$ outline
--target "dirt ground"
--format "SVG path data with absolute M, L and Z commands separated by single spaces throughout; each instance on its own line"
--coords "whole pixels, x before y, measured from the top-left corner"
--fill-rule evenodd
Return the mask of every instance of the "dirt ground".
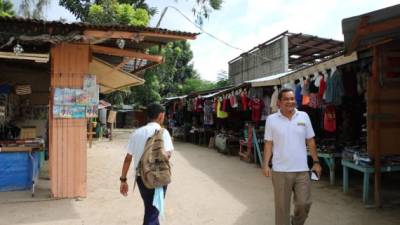
M 252 164 L 239 161 L 238 157 L 226 156 L 218 153 L 214 150 L 186 143 L 176 142 L 175 146 L 176 150 L 173 156 L 173 182 L 168 188 L 166 200 L 166 217 L 162 224 L 171 225 L 274 225 L 274 218 L 273 196 L 271 180 L 262 176 L 261 169 Z M 125 154 L 124 146 L 127 142 L 128 132 L 119 130 L 113 141 L 103 140 L 95 142 L 92 148 L 88 149 L 87 199 L 52 200 L 48 198 L 48 180 L 41 179 L 36 190 L 36 198 L 30 198 L 30 192 L 10 192 L 0 193 L 0 225 L 22 224 L 39 225 L 106 225 L 127 224 L 140 225 L 143 217 L 143 207 L 138 190 L 129 193 L 129 197 L 124 197 L 119 194 L 119 179 L 122 162 Z M 313 204 L 306 225 L 400 225 L 400 206 L 397 205 L 382 209 L 368 209 L 362 204 L 360 189 L 349 187 L 352 191 L 348 194 L 342 194 L 340 185 L 330 186 L 326 178 L 312 185 Z

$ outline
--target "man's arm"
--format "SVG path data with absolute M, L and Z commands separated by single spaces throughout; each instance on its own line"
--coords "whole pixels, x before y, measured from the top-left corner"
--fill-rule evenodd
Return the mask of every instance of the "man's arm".
M 122 170 L 121 176 L 120 179 L 121 182 L 120 187 L 120 193 L 125 196 L 129 195 L 128 194 L 128 189 L 129 189 L 127 181 L 127 174 L 129 170 L 130 165 L 132 160 L 132 155 L 130 154 L 126 154 L 123 165 Z
M 315 171 L 317 174 L 319 178 L 321 174 L 321 170 L 322 170 L 320 165 L 318 156 L 317 151 L 315 140 L 314 138 L 309 138 L 308 140 L 307 138 L 307 143 L 309 150 L 311 156 L 313 160 L 313 165 L 311 170 Z
M 272 176 L 271 175 L 271 170 L 269 166 L 269 164 L 272 154 L 272 148 L 273 142 L 271 141 L 263 140 L 265 141 L 264 148 L 264 165 L 263 172 L 266 177 Z

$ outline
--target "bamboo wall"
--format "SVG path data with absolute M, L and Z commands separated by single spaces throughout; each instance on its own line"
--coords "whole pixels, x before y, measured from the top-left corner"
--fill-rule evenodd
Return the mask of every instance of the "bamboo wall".
M 87 153 L 86 155 L 87 134 L 86 119 L 55 119 L 52 115 L 52 97 L 50 101 L 49 136 L 49 148 L 51 188 L 52 198 L 61 198 L 86 197 L 86 178 L 87 170 L 86 165 Z M 82 88 L 83 84 L 83 77 L 88 73 L 89 67 L 89 45 L 67 44 L 63 43 L 52 47 L 51 52 L 51 84 L 52 96 L 54 92 L 54 88 L 58 87 L 63 88 Z

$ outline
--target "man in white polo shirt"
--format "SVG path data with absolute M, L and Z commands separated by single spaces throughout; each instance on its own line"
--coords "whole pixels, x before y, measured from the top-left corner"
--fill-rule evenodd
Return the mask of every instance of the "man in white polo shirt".
M 127 146 L 127 153 L 123 164 L 122 173 L 120 179 L 121 182 L 120 187 L 120 193 L 125 196 L 127 196 L 128 191 L 127 176 L 126 178 L 133 156 L 134 160 L 135 171 L 137 169 L 141 158 L 144 152 L 146 142 L 150 137 L 154 135 L 155 131 L 161 129 L 161 124 L 163 124 L 165 115 L 165 109 L 161 104 L 153 103 L 147 106 L 147 115 L 150 122 L 146 125 L 134 131 L 130 137 Z M 140 193 L 144 203 L 145 211 L 143 225 L 159 225 L 159 212 L 156 207 L 153 206 L 153 200 L 155 189 L 147 189 L 139 175 L 137 182 Z M 168 130 L 164 129 L 163 134 L 164 148 L 170 157 L 173 150 L 174 149 L 170 135 Z M 164 193 L 166 193 L 167 186 L 164 186 Z
M 294 91 L 290 89 L 281 89 L 278 95 L 278 106 L 280 110 L 267 118 L 265 127 L 264 162 L 263 174 L 267 177 L 272 176 L 275 200 L 275 221 L 276 225 L 304 225 L 311 205 L 310 180 L 310 174 L 307 159 L 307 152 L 306 143 L 307 143 L 313 162 L 312 171 L 315 171 L 318 177 L 321 175 L 321 167 L 319 163 L 314 136 L 314 132 L 308 115 L 304 112 L 297 110 Z M 290 218 L 291 197 L 293 191 L 294 195 L 294 215 Z M 272 154 L 272 172 L 269 165 Z

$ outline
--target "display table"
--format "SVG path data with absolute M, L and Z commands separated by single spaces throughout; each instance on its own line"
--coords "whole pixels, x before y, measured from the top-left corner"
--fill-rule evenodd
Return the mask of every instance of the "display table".
M 341 154 L 339 153 L 331 153 L 321 152 L 317 152 L 319 158 L 322 158 L 325 163 L 328 167 L 329 168 L 330 180 L 330 184 L 333 185 L 335 184 L 335 178 L 336 162 L 336 158 L 341 158 Z M 309 151 L 308 154 L 309 155 L 310 155 Z
M 0 191 L 13 191 L 31 189 L 33 197 L 35 189 L 35 184 L 37 180 L 39 174 L 40 162 L 40 155 L 39 148 L 27 147 L 19 147 L 1 147 L 0 158 Z
M 357 165 L 353 162 L 348 160 L 343 160 L 341 161 L 343 168 L 343 192 L 346 193 L 348 192 L 348 172 L 349 168 L 363 173 L 363 203 L 367 203 L 369 199 L 369 176 L 375 172 L 375 168 L 372 166 L 365 166 Z M 387 172 L 391 172 L 400 171 L 400 167 L 399 165 L 395 166 L 384 166 L 382 165 L 381 169 L 381 173 Z

